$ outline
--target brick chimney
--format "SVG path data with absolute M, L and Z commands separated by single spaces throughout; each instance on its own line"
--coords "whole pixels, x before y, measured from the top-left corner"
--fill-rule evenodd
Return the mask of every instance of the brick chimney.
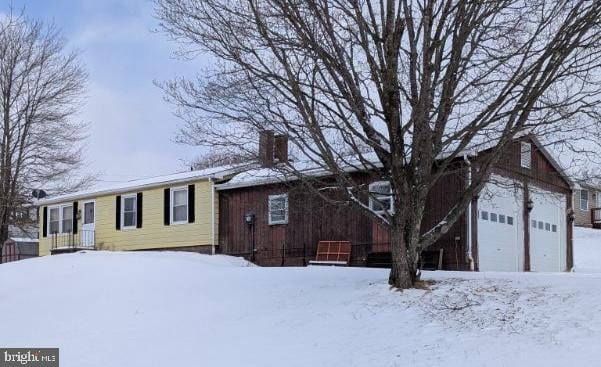
M 274 135 L 274 131 L 267 130 L 260 133 L 259 142 L 259 161 L 263 167 L 272 167 L 279 162 L 288 162 L 288 136 L 284 135 Z
M 274 157 L 277 162 L 288 162 L 288 136 L 284 135 L 277 135 L 274 139 Z
M 269 130 L 260 132 L 259 140 L 259 161 L 263 167 L 273 167 L 274 163 L 274 143 L 275 139 L 273 131 Z

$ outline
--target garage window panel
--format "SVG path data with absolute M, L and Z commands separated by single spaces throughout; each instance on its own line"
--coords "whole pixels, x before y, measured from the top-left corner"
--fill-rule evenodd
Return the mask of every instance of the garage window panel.
M 511 216 L 507 216 L 507 224 L 509 225 L 513 225 L 513 217 Z
M 556 226 L 555 224 L 551 226 L 552 230 L 552 232 L 557 232 L 557 224 Z
M 506 219 L 505 215 L 499 214 L 498 220 L 499 218 L 499 223 L 505 223 L 505 217 Z
M 486 211 L 482 211 L 481 214 L 481 219 L 484 220 L 488 220 L 488 212 Z
M 550 223 L 545 223 L 545 229 L 546 231 L 550 231 L 551 230 L 551 226 Z
M 541 231 L 544 227 L 544 223 L 542 221 L 538 221 L 538 229 L 541 229 Z
M 532 223 L 532 227 L 536 229 L 537 227 L 537 222 L 536 220 L 532 220 L 531 223 Z
M 497 222 L 497 214 L 495 213 L 490 213 L 490 220 L 493 222 Z

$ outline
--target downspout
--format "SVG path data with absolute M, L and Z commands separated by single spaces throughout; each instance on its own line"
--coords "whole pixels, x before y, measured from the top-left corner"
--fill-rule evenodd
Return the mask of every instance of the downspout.
M 209 177 L 209 182 L 211 186 L 211 254 L 215 256 L 215 192 L 214 181 L 212 177 Z
M 469 267 L 470 271 L 474 271 L 475 269 L 473 256 L 472 251 L 472 200 L 470 200 L 467 210 L 466 214 L 467 220 L 467 250 L 466 255 L 469 263 Z M 472 166 L 467 154 L 464 154 L 463 158 L 466 163 L 468 168 L 467 173 L 467 187 L 471 186 L 472 180 Z

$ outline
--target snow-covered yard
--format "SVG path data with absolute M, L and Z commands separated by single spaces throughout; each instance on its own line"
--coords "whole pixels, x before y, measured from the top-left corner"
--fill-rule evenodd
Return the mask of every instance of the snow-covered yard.
M 231 257 L 176 253 L 128 253 L 92 252 L 32 259 L 0 266 L 0 347 L 60 347 L 61 366 L 435 366 L 535 366 L 595 365 L 601 357 L 601 274 L 579 273 L 578 269 L 601 271 L 601 231 L 576 229 L 576 273 L 552 274 L 522 274 L 431 272 L 424 276 L 431 284 L 429 290 L 391 291 L 386 283 L 387 270 L 374 269 L 313 267 L 309 268 L 258 268 Z

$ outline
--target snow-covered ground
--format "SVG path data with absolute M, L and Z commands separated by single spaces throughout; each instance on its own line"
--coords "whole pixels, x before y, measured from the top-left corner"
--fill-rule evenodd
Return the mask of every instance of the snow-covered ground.
M 387 285 L 387 270 L 377 269 L 315 267 L 305 268 L 259 268 L 232 257 L 177 253 L 126 253 L 92 252 L 47 257 L 0 265 L 0 347 L 60 347 L 61 366 L 262 366 L 539 366 L 596 365 L 601 358 L 601 274 L 578 272 L 597 267 L 601 272 L 601 259 L 592 260 L 591 256 L 601 257 L 601 243 L 597 251 L 594 231 L 577 229 L 575 234 L 576 272 L 559 274 L 523 274 L 433 272 L 425 273 L 424 278 L 432 282 L 428 290 L 391 291 Z
M 601 272 L 601 230 L 597 229 L 574 227 L 574 253 L 575 271 L 580 272 Z

